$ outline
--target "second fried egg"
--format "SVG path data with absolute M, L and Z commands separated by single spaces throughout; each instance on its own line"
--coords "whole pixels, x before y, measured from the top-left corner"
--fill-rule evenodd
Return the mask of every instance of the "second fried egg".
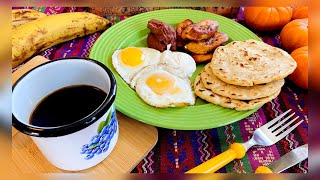
M 191 84 L 188 78 L 180 77 L 173 74 L 174 70 L 171 71 L 171 74 L 168 70 L 169 68 L 163 65 L 158 66 L 149 66 L 144 69 L 135 76 L 137 76 L 135 84 L 135 89 L 137 93 L 141 98 L 144 101 L 148 104 L 152 106 L 159 107 L 177 107 L 181 106 L 194 105 L 195 101 L 195 96 L 192 90 Z

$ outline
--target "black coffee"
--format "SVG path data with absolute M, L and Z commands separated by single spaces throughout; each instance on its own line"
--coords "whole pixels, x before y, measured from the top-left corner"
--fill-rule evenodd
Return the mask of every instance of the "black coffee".
M 85 117 L 90 114 L 100 106 L 106 97 L 107 95 L 105 92 L 98 88 L 92 86 L 84 85 L 77 85 L 63 88 L 55 91 L 44 98 L 40 101 L 33 111 L 30 117 L 30 124 L 37 126 L 44 127 L 55 127 L 72 123 L 81 119 Z

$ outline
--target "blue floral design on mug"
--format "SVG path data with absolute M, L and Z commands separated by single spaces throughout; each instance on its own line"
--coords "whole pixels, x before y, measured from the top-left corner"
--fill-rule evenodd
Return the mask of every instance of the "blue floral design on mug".
M 113 107 L 106 120 L 101 122 L 98 127 L 96 135 L 92 137 L 90 143 L 86 144 L 82 146 L 80 154 L 86 154 L 85 158 L 84 159 L 88 160 L 99 154 L 104 153 L 109 149 L 109 145 L 113 137 L 117 130 L 116 116 L 116 112 Z

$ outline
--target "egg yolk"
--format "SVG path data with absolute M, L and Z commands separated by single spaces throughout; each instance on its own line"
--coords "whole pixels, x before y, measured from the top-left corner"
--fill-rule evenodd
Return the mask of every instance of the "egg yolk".
M 152 90 L 154 92 L 159 95 L 168 94 L 175 94 L 181 91 L 180 90 L 178 87 L 175 87 L 175 82 L 169 75 L 160 73 L 158 74 L 154 74 L 147 79 L 146 83 Z
M 120 56 L 121 61 L 126 65 L 131 66 L 136 66 L 142 63 L 143 62 L 142 57 L 143 53 L 140 49 L 132 47 L 130 47 L 121 51 Z

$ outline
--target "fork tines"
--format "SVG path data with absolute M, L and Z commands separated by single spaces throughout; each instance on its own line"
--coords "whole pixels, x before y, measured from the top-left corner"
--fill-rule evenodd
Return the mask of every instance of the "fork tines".
M 304 121 L 302 120 L 301 120 L 288 129 L 285 130 L 285 127 L 286 128 L 292 124 L 299 118 L 298 116 L 294 118 L 288 122 L 285 121 L 287 121 L 295 114 L 294 112 L 285 118 L 284 119 L 280 119 L 282 118 L 286 115 L 292 110 L 290 109 L 283 113 L 279 116 L 274 119 L 266 124 L 269 127 L 267 127 L 271 132 L 275 134 L 275 136 L 281 136 L 277 138 L 282 138 L 286 136 L 288 134 L 299 125 Z M 285 131 L 283 132 L 284 129 Z

